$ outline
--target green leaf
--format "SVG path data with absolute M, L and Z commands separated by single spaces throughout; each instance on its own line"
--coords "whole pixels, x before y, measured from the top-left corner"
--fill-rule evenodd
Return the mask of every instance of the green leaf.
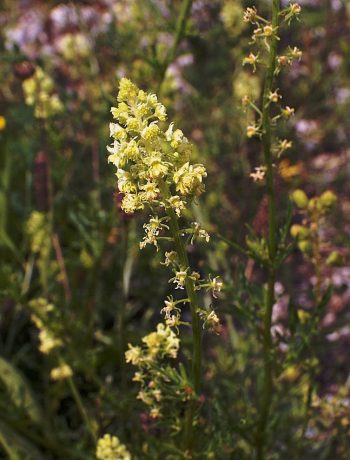
M 30 442 L 11 429 L 8 425 L 0 421 L 0 444 L 6 452 L 8 456 L 9 460 L 45 460 L 44 457 L 38 449 Z
M 10 398 L 16 407 L 24 411 L 30 418 L 34 422 L 41 424 L 45 423 L 40 409 L 32 394 L 31 390 L 25 379 L 17 369 L 10 363 L 0 356 L 0 380 L 4 385 Z

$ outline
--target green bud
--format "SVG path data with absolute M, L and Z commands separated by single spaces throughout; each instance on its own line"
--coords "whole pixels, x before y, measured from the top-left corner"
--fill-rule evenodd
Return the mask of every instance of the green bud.
M 309 202 L 308 198 L 304 191 L 300 190 L 302 189 L 297 189 L 292 193 L 291 197 L 294 202 L 299 208 L 303 209 L 307 207 Z
M 344 257 L 337 251 L 332 251 L 328 257 L 326 261 L 326 264 L 332 266 L 340 266 L 344 264 Z
M 309 201 L 308 205 L 308 209 L 309 211 L 313 211 L 317 208 L 318 210 L 318 200 L 317 198 L 313 198 Z
M 298 242 L 298 246 L 301 252 L 308 254 L 310 254 L 312 250 L 312 246 L 310 242 L 306 240 L 302 240 Z
M 296 224 L 294 225 L 292 225 L 290 231 L 291 236 L 295 238 L 306 239 L 309 235 L 309 229 L 300 225 Z
M 319 200 L 322 206 L 325 207 L 329 208 L 333 207 L 336 203 L 337 202 L 337 198 L 335 194 L 332 191 L 328 190 L 327 190 L 320 196 Z

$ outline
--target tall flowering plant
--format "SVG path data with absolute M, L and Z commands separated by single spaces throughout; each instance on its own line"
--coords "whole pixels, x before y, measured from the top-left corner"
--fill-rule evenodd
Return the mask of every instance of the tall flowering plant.
M 245 10 L 243 20 L 254 26 L 251 43 L 253 50 L 243 60 L 243 65 L 251 65 L 254 73 L 260 67 L 265 67 L 263 94 L 261 100 L 261 106 L 248 95 L 244 96 L 242 102 L 247 111 L 250 118 L 246 132 L 248 138 L 259 137 L 262 143 L 263 157 L 263 164 L 257 168 L 251 175 L 254 181 L 261 181 L 265 183 L 268 206 L 268 227 L 267 236 L 260 240 L 256 237 L 248 239 L 248 244 L 250 255 L 266 268 L 267 276 L 267 284 L 264 295 L 264 303 L 262 311 L 262 326 L 263 380 L 262 387 L 258 397 L 258 406 L 259 414 L 255 436 L 256 455 L 258 460 L 264 459 L 268 437 L 269 422 L 274 385 L 275 367 L 275 349 L 271 331 L 273 307 L 275 300 L 275 286 L 278 269 L 288 255 L 288 248 L 286 244 L 286 232 L 282 232 L 280 239 L 278 233 L 278 220 L 276 202 L 275 169 L 276 164 L 286 150 L 292 147 L 292 142 L 285 139 L 278 139 L 273 131 L 280 120 L 288 120 L 294 113 L 294 108 L 281 105 L 282 96 L 276 86 L 276 77 L 284 67 L 291 65 L 295 59 L 300 59 L 302 55 L 301 51 L 296 47 L 289 47 L 284 53 L 278 54 L 278 47 L 282 22 L 289 24 L 294 19 L 298 17 L 301 11 L 300 5 L 296 3 L 291 3 L 281 11 L 280 0 L 272 0 L 272 9 L 271 20 L 262 17 L 255 7 L 250 7 Z
M 191 450 L 194 438 L 193 426 L 196 418 L 202 375 L 202 328 L 220 332 L 220 321 L 214 310 L 203 308 L 199 303 L 198 292 L 202 289 L 211 290 L 214 298 L 223 285 L 219 278 L 210 276 L 206 279 L 191 268 L 187 253 L 187 245 L 192 244 L 197 240 L 208 242 L 210 237 L 197 221 L 183 226 L 183 214 L 193 200 L 200 196 L 204 189 L 203 181 L 207 174 L 204 165 L 191 163 L 192 146 L 181 130 L 175 128 L 173 123 L 165 124 L 167 118 L 166 109 L 158 100 L 156 95 L 147 93 L 126 78 L 122 78 L 119 85 L 118 104 L 110 109 L 116 121 L 110 124 L 110 132 L 113 142 L 108 148 L 109 154 L 108 161 L 115 166 L 119 192 L 123 195 L 121 207 L 127 214 L 146 209 L 150 212 L 149 221 L 144 224 L 145 235 L 140 243 L 140 249 L 152 244 L 159 252 L 162 242 L 168 246 L 164 251 L 163 265 L 173 272 L 169 281 L 177 291 L 186 291 L 186 296 L 169 296 L 160 310 L 164 317 L 164 322 L 159 324 L 156 331 L 143 338 L 143 347 L 130 345 L 126 353 L 126 360 L 139 368 L 133 379 L 142 385 L 138 396 L 150 409 L 150 416 L 160 421 L 172 413 L 166 410 L 167 405 L 180 400 L 185 404 L 184 415 L 179 417 L 173 427 L 183 436 L 185 449 Z M 177 358 L 180 341 L 180 326 L 190 326 L 193 338 L 190 378 L 182 364 L 177 370 L 165 364 L 165 360 Z M 182 311 L 188 304 L 191 314 L 191 323 L 183 322 Z

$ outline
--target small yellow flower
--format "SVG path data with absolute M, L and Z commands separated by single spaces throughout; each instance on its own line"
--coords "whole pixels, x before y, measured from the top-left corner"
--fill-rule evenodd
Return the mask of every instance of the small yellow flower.
M 287 119 L 294 115 L 295 109 L 288 106 L 287 106 L 281 110 L 282 116 Z
M 259 54 L 255 55 L 252 53 L 251 52 L 248 56 L 243 59 L 243 65 L 244 65 L 248 64 L 253 66 L 253 69 L 255 73 L 256 68 L 256 64 L 260 61 L 258 60 Z
M 279 99 L 283 98 L 282 97 L 279 93 L 278 95 L 278 90 L 272 92 L 271 93 L 271 90 L 268 96 L 269 101 L 273 103 L 277 103 Z
M 282 55 L 277 57 L 277 61 L 279 65 L 283 66 L 287 65 L 289 61 L 287 57 L 288 56 Z
M 214 298 L 215 297 L 216 299 L 216 294 L 220 292 L 223 286 L 223 282 L 221 281 L 219 277 L 214 277 L 216 278 L 210 279 L 209 285 L 209 289 L 211 289 Z
M 291 14 L 292 12 L 295 16 L 296 15 L 300 14 L 301 10 L 301 6 L 297 3 L 292 3 L 294 4 L 291 4 L 289 8 L 290 8 Z
M 42 327 L 39 333 L 39 340 L 40 342 L 39 349 L 43 354 L 47 354 L 51 352 L 54 349 L 62 345 L 62 341 L 60 339 L 56 338 L 47 330 Z
M 150 414 L 151 418 L 155 419 L 160 417 L 161 413 L 160 414 L 160 409 L 158 408 L 152 408 L 150 412 Z
M 181 213 L 186 207 L 186 202 L 182 200 L 181 199 L 178 195 L 174 195 L 167 200 L 170 207 L 174 209 L 178 217 L 180 217 Z
M 150 202 L 156 199 L 159 193 L 159 190 L 156 183 L 148 181 L 147 183 L 140 187 L 140 188 L 144 191 L 140 193 L 140 197 L 142 201 Z
M 137 95 L 138 91 L 136 85 L 132 83 L 129 79 L 125 78 L 121 78 L 119 86 L 118 101 L 120 102 L 124 102 L 133 101 Z
M 0 131 L 3 131 L 6 127 L 6 118 L 4 116 L 0 116 Z
M 110 123 L 110 136 L 119 141 L 126 140 L 127 136 L 127 134 L 124 128 L 122 128 L 119 124 L 115 123 Z
M 158 136 L 160 132 L 159 126 L 154 123 L 152 124 L 151 124 L 145 128 L 144 129 L 141 134 L 144 139 L 148 141 L 152 141 L 156 139 Z
M 168 167 L 161 159 L 160 155 L 155 154 L 154 156 L 151 156 L 145 159 L 145 163 L 149 166 L 148 173 L 151 179 L 152 178 L 157 178 L 162 177 L 166 175 L 168 171 Z
M 156 106 L 154 115 L 161 121 L 165 121 L 167 117 L 167 115 L 165 107 L 160 103 L 159 102 Z
M 66 364 L 63 364 L 58 367 L 51 370 L 50 375 L 51 379 L 55 381 L 59 380 L 63 380 L 72 376 L 73 372 L 70 366 Z
M 153 400 L 149 394 L 148 394 L 144 391 L 140 391 L 137 396 L 137 399 L 141 400 L 143 403 L 149 406 L 153 404 Z
M 175 264 L 177 261 L 177 253 L 174 251 L 168 251 L 170 252 L 165 252 L 165 261 L 162 263 L 166 266 L 169 266 Z
M 173 283 L 176 284 L 175 290 L 176 289 L 184 289 L 186 281 L 187 275 L 187 270 L 179 270 L 181 271 L 176 271 L 175 276 L 176 277 L 172 278 Z
M 208 328 L 218 334 L 221 332 L 221 326 L 219 318 L 213 309 L 207 316 L 204 323 Z
M 284 140 L 280 140 L 278 143 L 278 146 L 277 146 L 279 153 L 280 154 L 286 150 L 291 148 L 293 144 L 292 141 L 289 141 L 285 139 Z
M 144 205 L 141 202 L 140 198 L 136 194 L 128 193 L 123 198 L 121 206 L 125 213 L 134 213 L 136 210 L 143 209 Z
M 247 125 L 246 133 L 248 138 L 251 138 L 259 134 L 259 127 L 256 125 L 249 125 L 248 127 Z
M 128 347 L 129 348 L 125 353 L 125 358 L 127 363 L 131 363 L 133 365 L 137 365 L 140 363 L 142 356 L 142 352 L 141 348 L 137 346 L 132 346 L 129 342 Z
M 292 47 L 294 48 L 290 49 L 290 54 L 293 59 L 301 59 L 302 55 L 302 51 L 296 47 Z
M 272 26 L 271 25 L 268 25 L 264 26 L 263 30 L 263 34 L 267 37 L 268 37 L 272 36 L 274 31 Z

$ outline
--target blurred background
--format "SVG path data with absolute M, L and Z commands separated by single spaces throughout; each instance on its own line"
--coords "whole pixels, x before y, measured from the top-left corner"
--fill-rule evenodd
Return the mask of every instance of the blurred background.
M 206 397 L 218 401 L 209 416 L 213 427 L 203 427 L 212 446 L 220 445 L 217 456 L 199 458 L 238 459 L 252 458 L 249 437 L 245 434 L 255 416 L 254 395 L 255 370 L 261 366 L 254 325 L 245 312 L 254 317 L 261 294 L 264 272 L 225 243 L 222 238 L 244 244 L 248 225 L 263 236 L 267 226 L 267 203 L 263 187 L 248 175 L 262 163 L 259 140 L 246 139 L 246 125 L 252 115 L 242 110 L 241 98 L 248 93 L 259 100 L 264 74 L 242 67 L 242 60 L 250 51 L 250 28 L 242 19 L 244 9 L 255 4 L 244 0 L 194 0 L 183 38 L 166 70 L 163 65 L 173 44 L 181 3 L 177 0 L 111 0 L 77 1 L 1 0 L 0 7 L 0 385 L 0 441 L 0 457 L 9 459 L 94 459 L 94 446 L 89 431 L 115 433 L 134 450 L 134 458 L 161 458 L 157 429 L 135 397 L 138 388 L 130 383 L 132 372 L 123 362 L 127 342 L 136 343 L 160 321 L 160 307 L 169 290 L 167 274 L 159 268 L 160 257 L 150 248 L 139 252 L 142 225 L 149 215 L 126 215 L 121 211 L 113 168 L 107 165 L 106 147 L 109 143 L 110 108 L 115 103 L 119 78 L 126 76 L 148 91 L 157 92 L 172 119 L 195 146 L 195 161 L 204 163 L 208 171 L 206 191 L 193 211 L 196 220 L 203 222 L 213 236 L 208 249 L 191 248 L 193 262 L 203 273 L 220 273 L 227 287 L 215 306 L 224 323 L 223 334 L 206 339 Z M 303 51 L 303 58 L 277 77 L 284 103 L 297 111 L 291 122 L 278 128 L 278 137 L 293 140 L 293 146 L 278 164 L 276 174 L 281 224 L 285 221 L 289 191 L 301 187 L 310 197 L 329 189 L 338 194 L 338 206 L 323 231 L 326 255 L 336 248 L 346 259 L 350 241 L 350 3 L 346 0 L 299 0 L 303 10 L 300 21 L 281 31 L 280 47 L 296 46 Z M 346 265 L 325 269 L 324 277 L 331 280 L 334 288 L 322 313 L 319 336 L 313 352 L 297 363 L 286 356 L 296 319 L 312 313 L 312 288 L 315 282 L 312 264 L 294 249 L 279 275 L 273 321 L 283 369 L 280 391 L 291 396 L 276 405 L 276 437 L 271 445 L 271 459 L 290 451 L 290 459 L 346 459 L 350 448 L 350 407 L 348 390 L 350 330 L 350 268 Z M 304 416 L 301 403 L 306 397 L 304 369 L 313 370 L 315 398 L 299 449 L 293 445 Z M 259 11 L 268 15 L 270 1 L 256 0 Z

